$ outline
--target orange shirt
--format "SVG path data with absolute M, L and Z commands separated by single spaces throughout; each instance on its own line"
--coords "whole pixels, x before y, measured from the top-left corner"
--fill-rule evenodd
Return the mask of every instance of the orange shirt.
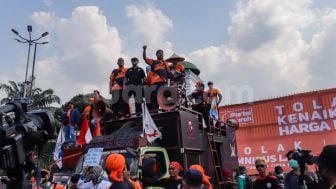
M 207 96 L 210 97 L 207 99 L 209 99 L 208 103 L 212 103 L 210 102 L 214 99 L 216 99 L 217 102 L 218 100 L 218 95 L 221 94 L 219 90 L 215 88 L 211 88 L 213 89 L 209 89 L 207 92 Z
M 154 68 L 154 70 L 151 70 L 152 74 L 148 75 L 151 84 L 153 84 L 163 82 L 167 82 L 168 78 L 169 68 L 169 63 L 163 60 L 155 60 L 147 58 L 146 61 L 147 64 L 152 66 L 153 63 L 156 62 Z
M 177 64 L 174 66 L 174 70 L 180 73 L 184 72 L 185 70 L 185 68 L 183 64 Z
M 121 90 L 123 87 L 123 81 L 127 70 L 128 69 L 123 67 L 123 68 L 116 69 L 112 71 L 110 75 L 110 79 L 112 82 L 112 86 L 110 86 L 112 90 Z

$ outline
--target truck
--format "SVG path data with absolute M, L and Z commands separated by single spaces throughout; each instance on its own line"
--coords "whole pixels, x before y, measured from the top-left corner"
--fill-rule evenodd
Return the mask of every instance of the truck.
M 130 169 L 131 177 L 137 178 L 140 184 L 143 178 L 155 176 L 156 179 L 169 177 L 169 163 L 172 161 L 178 161 L 186 170 L 190 165 L 197 164 L 202 165 L 206 171 L 206 174 L 211 177 L 214 188 L 225 188 L 223 171 L 228 170 L 234 174 L 237 169 L 238 165 L 236 138 L 236 131 L 239 125 L 234 120 L 230 119 L 226 121 L 215 120 L 211 120 L 208 128 L 203 120 L 201 113 L 194 111 L 190 108 L 186 108 L 183 101 L 186 96 L 181 94 L 178 90 L 179 87 L 164 87 L 158 93 L 158 102 L 161 109 L 151 113 L 151 117 L 162 134 L 161 139 L 157 139 L 151 143 L 147 141 L 143 131 L 143 118 L 141 114 L 136 114 L 125 119 L 111 119 L 111 112 L 103 101 L 97 102 L 93 108 L 93 116 L 100 121 L 102 136 L 94 137 L 88 144 L 82 145 L 77 145 L 69 143 L 63 145 L 63 155 L 62 162 L 64 170 L 69 170 L 77 173 L 82 172 L 85 156 L 89 149 L 96 148 L 104 148 L 101 159 L 103 167 L 105 157 L 111 153 L 120 153 L 125 157 Z M 184 85 L 187 95 L 192 89 L 193 83 L 201 80 L 198 78 L 199 70 L 191 62 L 185 62 L 186 72 Z M 233 174 L 228 177 L 234 177 Z
M 129 166 L 131 175 L 138 177 L 141 183 L 141 178 L 143 178 L 152 173 L 148 168 L 151 162 L 155 163 L 156 169 L 154 173 L 158 179 L 170 176 L 168 170 L 170 161 L 177 161 L 186 169 L 193 164 L 199 164 L 203 166 L 207 173 L 212 179 L 215 188 L 224 188 L 224 179 L 223 172 L 225 169 L 236 170 L 238 166 L 238 158 L 236 152 L 236 147 L 235 132 L 237 128 L 235 125 L 229 122 L 218 122 L 211 124 L 209 128 L 204 128 L 203 123 L 199 118 L 201 114 L 190 109 L 182 107 L 177 107 L 172 110 L 153 113 L 150 115 L 162 134 L 162 138 L 156 140 L 152 143 L 147 142 L 146 138 L 143 134 L 142 117 L 141 115 L 119 120 L 101 120 L 101 124 L 102 136 L 94 137 L 90 143 L 84 145 L 64 144 L 63 149 L 63 159 L 62 163 L 65 170 L 72 170 L 77 173 L 81 171 L 82 167 L 82 163 L 86 152 L 91 148 L 103 148 L 104 152 L 102 156 L 102 161 L 108 153 L 119 153 L 124 155 Z

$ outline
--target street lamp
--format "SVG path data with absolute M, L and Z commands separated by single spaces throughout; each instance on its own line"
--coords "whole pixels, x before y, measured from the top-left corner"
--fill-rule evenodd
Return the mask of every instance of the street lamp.
M 23 96 L 25 99 L 26 95 L 27 79 L 29 63 L 31 46 L 34 44 L 35 44 L 34 53 L 33 65 L 32 76 L 32 81 L 30 82 L 33 82 L 33 77 L 35 61 L 36 51 L 36 45 L 39 44 L 45 44 L 49 42 L 36 42 L 39 40 L 44 37 L 48 35 L 48 32 L 44 32 L 39 38 L 33 39 L 31 38 L 32 26 L 30 25 L 27 26 L 27 30 L 29 33 L 29 39 L 26 38 L 22 36 L 14 29 L 11 30 L 14 34 L 18 36 L 20 39 L 15 38 L 16 41 L 22 43 L 28 43 L 28 52 L 26 68 L 25 77 L 24 88 L 24 92 Z M 32 83 L 30 84 L 32 85 Z M 32 88 L 32 86 L 30 87 Z M 30 92 L 31 94 L 31 91 Z
M 34 54 L 33 58 L 32 73 L 31 83 L 30 92 L 30 96 L 32 96 L 32 91 L 34 79 L 35 79 L 34 74 L 35 65 L 36 55 L 36 49 L 38 44 L 46 44 L 50 42 L 34 42 Z M 49 33 L 45 32 L 46 33 L 47 33 L 46 35 Z

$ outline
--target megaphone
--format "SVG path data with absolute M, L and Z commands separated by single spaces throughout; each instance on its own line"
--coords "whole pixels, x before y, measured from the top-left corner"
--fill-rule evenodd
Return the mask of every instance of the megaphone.
M 166 110 L 168 111 L 173 109 L 179 104 L 179 100 L 180 98 L 179 93 L 177 89 L 178 88 L 172 87 L 161 87 L 163 88 L 159 89 L 157 96 L 157 100 L 159 105 L 161 108 L 161 109 Z
M 94 119 L 98 119 L 99 120 L 103 118 L 112 117 L 112 113 L 113 114 L 111 109 L 107 107 L 104 101 L 102 100 L 100 100 L 96 102 L 93 107 L 92 111 L 92 115 Z

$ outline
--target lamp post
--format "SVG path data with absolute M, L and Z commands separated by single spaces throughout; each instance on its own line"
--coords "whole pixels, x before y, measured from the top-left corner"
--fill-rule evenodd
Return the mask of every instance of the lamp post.
M 37 45 L 40 44 L 46 44 L 50 42 L 33 42 L 34 44 L 34 54 L 33 58 L 32 73 L 31 83 L 30 92 L 30 96 L 32 96 L 32 93 L 33 83 L 35 79 L 34 73 L 35 67 L 36 53 Z
M 33 69 L 32 74 L 34 73 L 34 68 L 36 52 L 36 45 L 39 44 L 45 44 L 49 42 L 36 42 L 39 40 L 44 37 L 48 35 L 48 32 L 44 32 L 41 36 L 35 39 L 33 39 L 31 38 L 32 26 L 30 25 L 27 26 L 27 30 L 29 33 L 29 37 L 28 39 L 22 36 L 14 29 L 11 30 L 14 34 L 18 36 L 20 39 L 16 38 L 14 39 L 18 42 L 23 43 L 28 43 L 28 52 L 26 68 L 25 77 L 24 88 L 24 92 L 23 96 L 25 99 L 26 95 L 27 83 L 28 83 L 27 78 L 29 65 L 30 53 L 31 47 L 34 43 L 35 45 L 34 54 L 33 65 Z M 33 82 L 33 78 L 34 76 L 32 75 L 32 81 L 30 82 Z M 32 85 L 32 83 L 30 84 Z M 32 88 L 32 86 L 30 87 Z

